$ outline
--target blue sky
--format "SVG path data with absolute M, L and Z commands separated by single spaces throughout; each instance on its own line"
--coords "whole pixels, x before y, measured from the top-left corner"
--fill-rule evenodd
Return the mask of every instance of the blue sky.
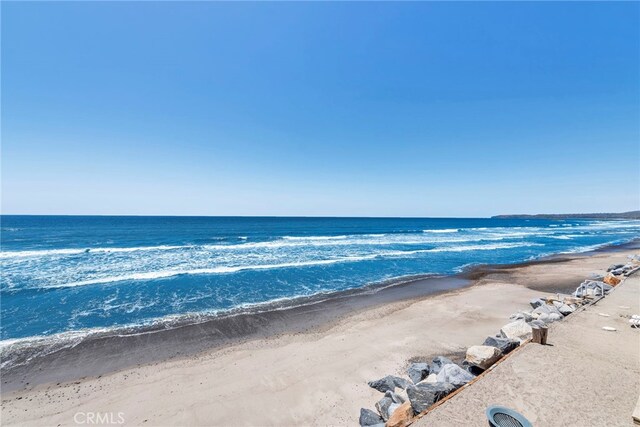
M 640 3 L 573 3 L 178 3 L 144 2 L 2 3 L 2 213 L 56 214 L 271 215 L 426 216 L 483 216 L 506 213 L 621 211 L 640 208 Z

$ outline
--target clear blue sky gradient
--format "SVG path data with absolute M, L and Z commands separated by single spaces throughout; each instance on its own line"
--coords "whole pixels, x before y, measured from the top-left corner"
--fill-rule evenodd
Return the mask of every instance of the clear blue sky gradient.
M 89 214 L 414 216 L 483 216 L 506 213 L 621 211 L 640 208 L 640 3 L 625 3 L 165 3 L 159 2 L 117 3 L 2 3 L 2 213 Z

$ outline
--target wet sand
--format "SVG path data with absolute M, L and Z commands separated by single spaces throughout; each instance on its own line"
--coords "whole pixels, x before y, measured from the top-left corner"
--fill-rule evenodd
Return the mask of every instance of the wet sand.
M 169 425 L 173 424 L 218 425 L 333 425 L 356 424 L 359 407 L 372 407 L 380 394 L 366 385 L 366 381 L 392 373 L 401 373 L 410 359 L 429 359 L 437 354 L 459 354 L 466 348 L 497 332 L 511 313 L 527 306 L 529 299 L 541 293 L 572 290 L 592 271 L 601 270 L 635 252 L 629 245 L 584 255 L 566 255 L 518 266 L 476 268 L 459 277 L 431 278 L 381 289 L 373 289 L 366 295 L 344 295 L 304 306 L 235 316 L 169 330 L 136 335 L 87 340 L 74 347 L 33 360 L 25 366 L 3 373 L 3 424 L 73 425 L 76 412 L 122 413 L 127 424 Z

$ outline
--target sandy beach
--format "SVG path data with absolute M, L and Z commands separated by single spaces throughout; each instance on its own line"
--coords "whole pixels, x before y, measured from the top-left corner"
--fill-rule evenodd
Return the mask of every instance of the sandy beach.
M 71 370 L 57 362 L 44 363 L 20 372 L 20 378 L 2 378 L 12 389 L 2 393 L 2 425 L 72 425 L 88 413 L 110 414 L 117 423 L 121 420 L 128 425 L 356 425 L 360 407 L 372 408 L 381 394 L 368 386 L 366 382 L 390 374 L 402 375 L 409 361 L 430 360 L 436 355 L 448 355 L 455 361 L 460 361 L 466 348 L 482 342 L 486 336 L 495 334 L 513 312 L 526 308 L 531 298 L 551 293 L 571 291 L 592 272 L 602 272 L 611 264 L 624 261 L 638 250 L 627 246 L 588 254 L 559 256 L 549 260 L 516 266 L 487 268 L 480 274 L 468 276 L 469 286 L 422 296 L 409 295 L 394 301 L 349 308 L 335 316 L 320 309 L 305 312 L 305 317 L 313 316 L 317 319 L 301 328 L 288 323 L 261 336 L 249 336 L 239 341 L 166 359 L 142 363 L 144 359 L 137 359 L 137 366 L 123 367 L 108 357 L 102 359 L 93 352 L 89 364 L 86 357 L 66 360 L 67 364 L 86 362 L 86 369 Z M 119 347 L 117 352 L 139 354 L 141 349 Z M 98 365 L 100 374 L 85 375 Z M 279 318 L 286 323 L 295 321 L 296 317 Z M 566 322 L 561 328 L 571 328 L 571 322 Z

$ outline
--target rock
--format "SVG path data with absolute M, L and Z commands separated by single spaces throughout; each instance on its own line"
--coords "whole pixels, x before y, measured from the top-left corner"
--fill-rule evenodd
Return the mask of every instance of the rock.
M 537 313 L 538 314 L 543 314 L 541 313 L 550 314 L 554 313 L 557 314 L 561 314 L 555 306 L 555 305 L 550 304 L 546 304 L 538 307 L 532 311 L 532 315 L 535 319 Z
M 387 391 L 394 391 L 396 387 L 404 389 L 411 383 L 403 378 L 389 375 L 381 379 L 369 382 L 368 385 L 373 388 L 383 393 Z
M 379 414 L 385 422 L 390 417 L 388 412 L 389 408 L 393 403 L 392 399 L 385 396 L 375 404 L 375 407 Z
M 530 304 L 533 309 L 534 309 L 542 305 L 545 305 L 546 303 L 543 299 L 539 298 L 535 298 L 530 301 Z
M 607 270 L 607 272 L 618 269 L 624 267 L 624 264 L 611 264 Z
M 542 322 L 546 324 L 549 324 L 563 319 L 562 315 L 558 313 L 553 313 L 549 314 L 543 313 L 542 315 L 541 313 L 537 320 Z
M 361 427 L 370 426 L 381 427 L 385 425 L 384 420 L 375 412 L 369 409 L 361 408 L 360 412 L 359 423 Z
M 427 383 L 425 384 L 432 383 L 436 383 L 437 381 L 437 374 L 431 373 L 422 381 L 417 384 L 422 384 Z
M 476 346 L 472 346 L 467 349 L 465 360 L 474 365 L 484 370 L 488 369 L 493 364 L 500 359 L 502 355 L 502 351 L 496 347 L 493 346 L 477 345 Z
M 558 308 L 559 311 L 562 315 L 567 316 L 575 311 L 576 308 L 570 305 L 564 304 Z
M 386 393 L 385 391 L 385 397 L 387 397 L 391 399 L 393 403 L 401 404 L 405 402 L 407 399 L 400 395 L 391 391 L 387 391 Z
M 617 277 L 612 274 L 606 274 L 608 275 L 604 277 L 603 282 L 609 285 L 614 286 L 618 285 L 621 281 L 621 279 Z
M 521 311 L 513 314 L 508 318 L 511 320 L 523 320 L 527 322 L 533 320 L 533 316 L 529 313 L 527 312 Z
M 443 365 L 449 364 L 453 364 L 454 362 L 447 358 L 443 356 L 437 356 L 437 357 L 433 359 L 431 366 L 431 373 L 438 374 Z
M 396 394 L 390 391 L 387 391 L 382 399 L 375 404 L 376 409 L 384 421 L 387 421 L 393 413 L 404 401 Z
M 457 365 L 453 364 L 448 364 L 443 366 L 438 374 L 437 378 L 439 383 L 448 383 L 456 387 L 460 387 L 470 381 L 475 377 L 468 372 Z
M 528 323 L 523 320 L 519 320 L 509 323 L 501 328 L 500 333 L 502 337 L 517 340 L 521 342 L 531 337 L 532 332 L 531 327 Z
M 430 372 L 430 368 L 428 363 L 413 363 L 408 367 L 407 373 L 409 377 L 413 383 L 417 383 L 421 381 L 428 376 Z
M 407 388 L 407 391 L 411 405 L 415 413 L 420 413 L 427 409 L 436 402 L 450 393 L 455 389 L 452 385 L 438 382 L 433 384 L 425 384 L 418 386 L 411 386 Z M 444 365 L 447 366 L 458 366 L 456 365 Z M 440 371 L 443 372 L 444 368 Z
M 618 276 L 623 275 L 626 273 L 626 269 L 624 267 L 622 268 L 616 269 L 611 271 L 610 273 L 613 275 Z
M 413 422 L 414 415 L 414 411 L 411 405 L 411 401 L 407 401 L 399 406 L 392 414 L 387 422 L 386 427 L 406 427 Z
M 545 328 L 546 326 L 545 322 L 539 320 L 535 320 L 531 322 L 529 324 L 531 328 Z
M 482 368 L 473 364 L 472 364 L 466 360 L 464 360 L 461 365 L 462 368 L 474 376 L 477 376 L 481 374 L 486 370 Z
M 402 398 L 402 402 L 406 402 L 409 400 L 408 397 L 406 390 L 407 389 L 402 389 L 397 393 L 393 393 L 397 395 L 401 400 Z
M 487 337 L 482 345 L 488 346 L 492 346 L 498 348 L 503 354 L 507 354 L 519 346 L 519 342 L 511 339 L 495 337 Z
M 600 273 L 596 272 L 593 272 L 589 274 L 589 278 L 593 280 L 602 280 L 604 277 L 604 275 Z

